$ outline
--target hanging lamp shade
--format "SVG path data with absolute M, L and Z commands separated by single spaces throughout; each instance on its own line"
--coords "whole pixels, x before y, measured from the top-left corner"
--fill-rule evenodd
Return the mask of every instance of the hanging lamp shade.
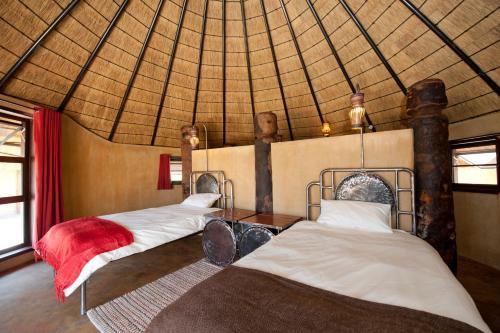
M 351 96 L 351 102 L 352 108 L 349 113 L 350 120 L 352 129 L 359 129 L 363 127 L 363 119 L 366 111 L 364 107 L 364 93 L 360 92 L 358 85 L 356 93 Z

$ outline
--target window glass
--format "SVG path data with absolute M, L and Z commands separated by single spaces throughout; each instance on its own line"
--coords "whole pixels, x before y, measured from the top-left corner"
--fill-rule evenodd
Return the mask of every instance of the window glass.
M 3 197 L 18 196 L 22 195 L 23 184 L 22 175 L 22 171 L 23 165 L 20 163 L 8 163 L 0 162 L 0 198 Z
M 14 120 L 7 120 L 0 117 L 0 156 L 24 157 L 24 142 L 25 138 L 24 136 L 25 132 L 23 124 Z
M 179 161 L 175 160 L 171 160 L 170 165 L 171 177 L 171 181 L 174 182 L 181 182 L 182 180 L 182 163 L 179 159 Z
M 24 184 L 29 183 L 29 160 L 30 156 L 29 151 L 30 136 L 29 127 L 29 120 L 24 120 L 17 117 L 3 114 L 0 109 L 0 255 L 29 245 L 29 210 L 29 193 L 24 193 Z
M 16 203 L 6 204 L 0 205 L 0 251 L 4 250 L 11 247 L 24 243 L 24 202 L 18 202 Z
M 493 185 L 498 185 L 497 172 L 497 154 L 495 144 L 481 146 L 458 148 L 452 150 L 453 160 L 453 182 L 457 184 L 470 184 Z

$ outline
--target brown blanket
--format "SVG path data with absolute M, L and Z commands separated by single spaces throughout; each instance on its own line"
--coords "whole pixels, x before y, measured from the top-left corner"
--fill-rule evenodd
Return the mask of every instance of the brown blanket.
M 170 332 L 316 332 L 479 332 L 478 330 L 462 322 L 428 313 L 401 307 L 366 301 L 341 295 L 309 286 L 270 274 L 254 270 L 230 266 L 196 286 L 157 315 L 147 329 L 147 333 Z

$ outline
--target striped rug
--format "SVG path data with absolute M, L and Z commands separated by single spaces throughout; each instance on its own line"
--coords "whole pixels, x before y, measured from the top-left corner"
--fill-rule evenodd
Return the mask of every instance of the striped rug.
M 221 268 L 211 264 L 205 260 L 201 260 L 174 272 L 133 291 L 95 308 L 88 311 L 87 316 L 100 332 L 141 333 L 145 331 L 149 324 L 156 315 L 167 306 L 181 296 L 192 287 L 221 270 Z

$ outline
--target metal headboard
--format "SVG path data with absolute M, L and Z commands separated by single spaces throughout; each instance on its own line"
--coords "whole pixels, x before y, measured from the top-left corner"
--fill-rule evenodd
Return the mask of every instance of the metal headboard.
M 190 181 L 189 186 L 190 194 L 197 193 L 214 193 L 221 194 L 221 198 L 217 202 L 217 207 L 224 209 L 229 208 L 234 208 L 234 204 L 233 183 L 231 180 L 225 178 L 225 175 L 223 171 L 215 170 L 217 171 L 194 171 L 190 173 Z M 214 178 L 214 186 L 210 188 L 206 188 L 202 191 L 199 191 L 200 185 L 201 179 Z M 229 207 L 228 206 L 228 199 L 229 201 Z
M 311 188 L 315 186 L 319 186 L 320 199 L 325 199 L 325 191 L 329 189 L 332 199 L 337 199 L 338 184 L 335 183 L 337 173 L 348 174 L 342 179 L 345 179 L 351 175 L 356 174 L 362 174 L 375 175 L 380 177 L 380 173 L 392 175 L 394 183 L 394 188 L 391 188 L 393 199 L 393 211 L 395 212 L 396 228 L 400 230 L 400 219 L 401 215 L 407 215 L 411 217 L 411 233 L 416 234 L 415 197 L 414 172 L 407 168 L 375 168 L 365 169 L 335 168 L 330 168 L 320 171 L 319 181 L 310 182 L 306 187 L 306 217 L 309 221 L 311 214 L 310 210 L 314 207 L 321 209 L 320 203 L 311 203 Z M 410 210 L 403 210 L 401 207 L 400 193 L 405 192 L 410 193 Z M 405 174 L 409 177 L 410 187 L 401 187 L 400 182 L 400 174 Z M 328 178 L 331 185 L 327 185 L 325 181 Z

